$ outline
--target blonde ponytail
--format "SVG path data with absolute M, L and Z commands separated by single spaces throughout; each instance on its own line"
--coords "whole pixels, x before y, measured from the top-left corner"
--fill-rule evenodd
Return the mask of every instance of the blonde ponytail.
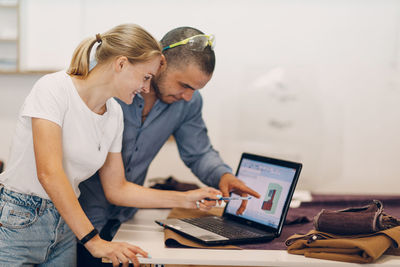
M 67 71 L 68 74 L 73 75 L 82 76 L 82 78 L 84 78 L 88 75 L 89 71 L 90 57 L 90 53 L 91 49 L 96 42 L 96 38 L 87 38 L 78 45 L 73 54 L 71 62 L 69 67 Z

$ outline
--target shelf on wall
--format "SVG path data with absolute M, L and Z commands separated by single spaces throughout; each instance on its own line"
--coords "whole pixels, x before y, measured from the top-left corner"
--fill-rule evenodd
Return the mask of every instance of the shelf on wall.
M 0 73 L 11 73 L 18 72 L 19 70 L 20 55 L 19 50 L 19 41 L 20 43 L 19 34 L 19 0 L 0 0 L 1 21 L 0 22 Z
M 0 0 L 0 7 L 4 7 L 17 8 L 19 5 L 19 0 Z
M 0 3 L 0 8 L 18 8 L 18 5 L 16 4 L 4 4 Z
M 16 59 L 14 59 L 0 58 L 0 71 L 8 72 L 17 71 L 17 63 Z
M 0 42 L 18 42 L 18 39 L 16 38 L 4 38 L 0 37 Z
M 43 74 L 43 75 L 56 72 L 59 70 L 24 70 L 20 71 L 14 70 L 9 70 L 1 69 L 1 66 L 0 69 L 0 75 L 11 75 L 9 74 L 22 75 L 39 74 Z

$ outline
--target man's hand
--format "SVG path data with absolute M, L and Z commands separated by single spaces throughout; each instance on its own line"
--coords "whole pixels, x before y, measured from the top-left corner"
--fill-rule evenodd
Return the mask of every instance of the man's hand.
M 226 173 L 222 175 L 222 176 L 219 183 L 219 188 L 221 191 L 224 197 L 229 197 L 230 192 L 233 192 L 244 197 L 251 195 L 257 198 L 260 198 L 260 196 L 257 192 L 246 186 L 243 182 L 233 175 L 229 173 Z M 240 207 L 239 208 L 235 213 L 239 215 L 243 213 L 247 205 L 247 200 L 243 200 Z

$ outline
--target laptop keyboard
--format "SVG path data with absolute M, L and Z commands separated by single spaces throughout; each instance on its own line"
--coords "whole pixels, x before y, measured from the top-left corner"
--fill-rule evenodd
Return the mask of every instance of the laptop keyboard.
M 220 217 L 203 217 L 199 218 L 186 218 L 181 220 L 201 228 L 217 234 L 226 237 L 230 239 L 249 238 L 260 237 L 265 236 L 265 233 L 256 229 L 253 231 L 249 229 L 245 229 L 244 227 L 237 226 L 232 223 L 225 221 Z

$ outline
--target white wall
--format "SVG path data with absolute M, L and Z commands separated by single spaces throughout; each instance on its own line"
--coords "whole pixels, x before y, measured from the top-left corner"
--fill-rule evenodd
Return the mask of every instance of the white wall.
M 35 81 L 41 76 L 37 75 L 31 75 L 1 74 L 0 77 L 0 160 L 7 161 L 9 155 L 10 147 L 15 128 L 16 119 L 20 108 L 25 98 L 28 94 Z
M 93 0 L 77 1 L 25 0 L 23 13 L 26 27 L 22 40 L 25 40 L 23 66 L 29 69 L 65 68 L 74 47 L 83 37 L 104 31 L 117 23 L 134 22 L 143 26 L 159 38 L 171 28 L 184 25 L 194 26 L 217 36 L 217 66 L 213 79 L 202 92 L 204 99 L 204 115 L 214 145 L 229 164 L 235 167 L 243 150 L 303 162 L 304 168 L 298 187 L 315 191 L 334 192 L 354 192 L 397 193 L 400 171 L 397 162 L 400 149 L 400 108 L 399 51 L 400 1 L 363 0 L 243 1 L 212 0 L 196 1 L 163 1 Z M 172 174 L 180 178 L 194 177 L 180 162 L 174 144 L 167 144 L 153 164 L 149 176 L 165 176 Z M 12 79 L 0 76 L 0 105 L 17 106 L 32 83 L 32 77 L 16 76 Z M 11 136 L 8 126 L 12 124 L 14 111 L 4 115 L 1 106 L 0 125 L 8 128 L 0 136 L 3 142 Z M 14 78 L 21 84 L 9 95 L 11 89 L 3 90 L 4 81 L 7 88 L 14 88 Z M 1 145 L 0 157 L 6 156 Z

